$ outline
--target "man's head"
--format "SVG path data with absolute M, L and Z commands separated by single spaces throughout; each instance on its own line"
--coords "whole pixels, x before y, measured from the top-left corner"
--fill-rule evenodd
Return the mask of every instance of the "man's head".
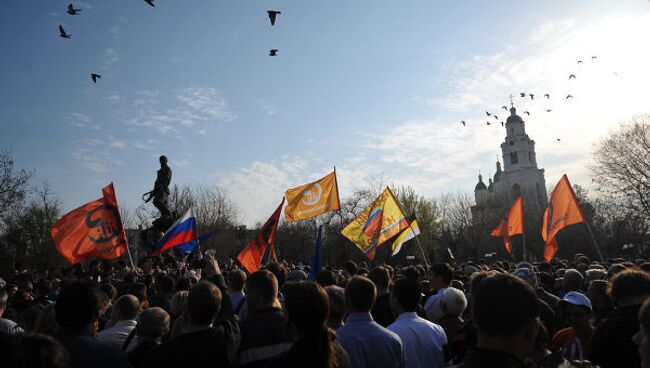
M 377 289 L 378 294 L 381 295 L 388 293 L 388 288 L 391 281 L 390 274 L 387 268 L 380 266 L 372 269 L 369 274 L 368 277 L 375 285 Z
M 590 327 L 591 322 L 590 322 L 593 312 L 592 305 L 589 299 L 582 293 L 572 291 L 567 293 L 559 303 L 559 305 L 562 310 L 568 326 L 580 331 Z
M 100 301 L 98 290 L 87 281 L 77 280 L 68 280 L 62 283 L 60 292 L 55 305 L 55 310 L 57 323 L 65 330 L 79 331 L 89 329 L 92 324 L 96 323 L 99 317 Z
M 501 273 L 490 275 L 484 278 L 472 292 L 473 297 L 472 305 L 474 320 L 479 336 L 477 347 L 500 349 L 504 346 L 509 346 L 510 352 L 520 357 L 524 357 L 534 344 L 538 331 L 539 306 L 537 297 L 532 287 L 522 280 L 512 275 Z
M 220 309 L 222 297 L 221 293 L 218 287 L 212 283 L 207 281 L 201 281 L 192 287 L 188 295 L 187 308 L 187 312 L 189 319 L 191 325 L 202 325 L 211 324 L 214 319 L 217 315 Z
M 435 290 L 448 287 L 451 282 L 453 278 L 453 271 L 450 265 L 446 263 L 439 263 L 432 265 L 432 266 L 429 272 L 429 278 L 431 285 L 431 287 Z
M 252 310 L 264 308 L 275 305 L 277 301 L 278 289 L 278 283 L 274 274 L 267 270 L 260 270 L 253 273 L 247 277 L 245 290 L 247 303 L 249 309 Z
M 604 303 L 608 300 L 607 290 L 608 284 L 606 280 L 593 280 L 589 285 L 586 295 L 590 300 L 592 304 L 596 308 Z
M 348 282 L 345 288 L 345 300 L 346 308 L 349 313 L 366 313 L 370 311 L 375 301 L 377 295 L 375 284 L 367 278 L 363 276 L 353 276 Z
M 164 309 L 157 307 L 153 307 L 145 310 L 140 313 L 137 320 L 136 330 L 139 343 L 146 340 L 151 341 L 159 341 L 168 334 L 170 327 L 170 316 Z
M 324 289 L 316 283 L 309 281 L 301 281 L 293 283 L 287 285 L 285 296 L 285 311 L 289 324 L 293 330 L 301 334 L 310 335 L 318 334 L 319 331 L 322 331 L 329 313 L 329 305 L 328 296 Z
M 246 273 L 240 269 L 236 269 L 229 272 L 227 276 L 228 287 L 231 292 L 239 292 L 243 290 L 246 280 Z
M 159 158 L 159 163 L 160 161 L 161 166 L 163 166 L 167 165 L 168 160 L 166 156 L 165 155 L 161 155 Z
M 531 268 L 519 268 L 515 270 L 514 275 L 521 279 L 525 281 L 535 289 L 538 287 L 538 283 L 537 276 L 531 265 Z
M 563 289 L 568 292 L 569 291 L 579 291 L 581 290 L 584 278 L 582 274 L 578 270 L 574 269 L 567 269 L 564 274 L 562 285 Z
M 401 278 L 396 280 L 391 291 L 390 302 L 391 309 L 397 313 L 412 312 L 416 310 L 421 298 L 422 294 L 419 283 L 417 281 L 407 278 Z
M 650 295 L 650 275 L 644 271 L 634 270 L 626 270 L 616 274 L 612 280 L 610 293 L 612 300 L 616 306 L 621 307 L 636 305 L 641 305 Z
M 113 309 L 111 317 L 113 324 L 119 321 L 128 320 L 134 320 L 137 316 L 140 310 L 140 304 L 138 298 L 130 294 L 126 294 L 118 298 L 115 303 Z
M 467 299 L 464 293 L 459 289 L 450 287 L 444 290 L 446 291 L 443 294 L 440 302 L 440 306 L 443 312 L 446 317 L 451 317 L 456 318 L 460 317 L 465 310 L 467 306 Z

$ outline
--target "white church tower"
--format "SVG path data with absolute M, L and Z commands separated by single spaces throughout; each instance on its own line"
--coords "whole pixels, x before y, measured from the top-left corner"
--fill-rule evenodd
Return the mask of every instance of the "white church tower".
M 496 172 L 486 189 L 481 176 L 475 188 L 475 195 L 476 205 L 471 208 L 475 223 L 480 218 L 486 218 L 494 215 L 501 217 L 518 196 L 523 195 L 525 212 L 536 217 L 541 216 L 548 202 L 544 174 L 544 169 L 538 169 L 535 148 L 535 142 L 529 138 L 525 130 L 525 123 L 521 117 L 516 114 L 516 110 L 513 105 L 510 110 L 511 114 L 507 119 L 505 126 L 506 135 L 501 147 L 503 164 L 503 170 L 500 162 L 496 161 Z M 494 211 L 505 212 L 495 214 Z

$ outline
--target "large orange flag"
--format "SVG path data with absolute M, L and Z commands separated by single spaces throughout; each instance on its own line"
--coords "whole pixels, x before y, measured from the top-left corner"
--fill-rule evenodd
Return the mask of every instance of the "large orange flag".
M 558 247 L 555 236 L 562 229 L 570 225 L 584 222 L 585 218 L 580 208 L 568 178 L 565 173 L 552 192 L 550 200 L 543 217 L 542 237 L 545 241 L 544 257 L 547 262 L 550 262 L 557 252 Z
M 51 229 L 51 235 L 60 254 L 73 264 L 80 263 L 91 258 L 114 259 L 123 255 L 127 246 L 126 238 L 119 212 L 119 208 L 112 183 L 102 189 L 103 198 L 86 204 L 64 215 Z
M 285 198 L 263 226 L 258 231 L 255 237 L 240 253 L 237 258 L 244 268 L 250 273 L 257 271 L 260 267 L 264 253 L 266 252 L 268 246 L 274 244 L 275 239 L 280 216 Z
M 335 171 L 314 182 L 303 185 L 286 191 L 287 206 L 285 209 L 285 219 L 290 222 L 309 218 L 331 211 L 340 209 L 340 205 L 338 191 L 336 176 Z
M 510 240 L 510 236 L 521 234 L 525 232 L 524 226 L 523 205 L 523 198 L 521 195 L 512 205 L 507 215 L 496 228 L 492 231 L 491 236 L 496 237 L 503 237 L 506 250 L 510 254 L 512 251 L 512 244 Z

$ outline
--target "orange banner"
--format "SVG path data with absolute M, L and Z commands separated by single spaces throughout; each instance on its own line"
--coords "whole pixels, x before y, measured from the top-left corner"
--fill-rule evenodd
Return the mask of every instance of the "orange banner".
M 60 254 L 73 264 L 80 263 L 91 258 L 112 259 L 120 257 L 126 250 L 127 243 L 112 182 L 102 190 L 103 198 L 86 204 L 64 215 L 51 229 L 51 235 Z
M 523 234 L 525 231 L 523 218 L 523 199 L 521 195 L 513 204 L 510 209 L 506 218 L 502 219 L 499 225 L 491 232 L 491 236 L 496 237 L 503 237 L 506 250 L 509 254 L 512 252 L 512 244 L 509 237 L 513 235 Z
M 303 185 L 299 187 L 287 190 L 285 195 L 287 200 L 287 205 L 285 209 L 285 218 L 288 222 L 306 219 L 331 211 L 340 209 L 340 205 L 338 191 L 336 176 L 336 172 L 332 172 L 326 176 L 314 182 Z
M 551 261 L 557 251 L 557 243 L 554 236 L 561 230 L 570 225 L 584 222 L 585 218 L 581 210 L 570 183 L 565 173 L 552 192 L 548 206 L 545 211 L 543 218 L 542 237 L 546 243 L 544 253 L 544 257 L 547 262 Z

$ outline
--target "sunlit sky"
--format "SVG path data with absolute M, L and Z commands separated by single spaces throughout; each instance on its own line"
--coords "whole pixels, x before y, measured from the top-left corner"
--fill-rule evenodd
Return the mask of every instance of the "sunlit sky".
M 342 197 L 377 177 L 397 185 L 410 185 L 422 194 L 433 198 L 445 192 L 472 192 L 480 170 L 486 177 L 492 173 L 505 132 L 496 121 L 487 127 L 485 110 L 507 117 L 501 106 L 508 105 L 511 93 L 531 138 L 536 141 L 538 165 L 546 170 L 546 185 L 553 186 L 565 171 L 571 180 L 593 190 L 587 166 L 594 143 L 634 115 L 650 112 L 650 4 L 647 0 L 445 1 L 281 1 L 157 0 L 155 9 L 140 0 L 74 1 L 81 13 L 73 17 L 65 13 L 68 1 L 0 0 L 0 149 L 11 149 L 18 166 L 34 170 L 37 181 L 48 180 L 67 211 L 100 196 L 100 187 L 113 180 L 120 202 L 132 208 L 139 204 L 141 194 L 152 188 L 159 154 L 168 155 L 176 184 L 218 184 L 237 202 L 244 223 L 264 222 L 280 201 L 285 190 L 325 175 L 336 164 Z M 272 7 L 283 12 L 272 28 L 265 12 Z M 71 34 L 71 39 L 58 38 L 59 23 Z M 535 93 L 535 101 L 519 97 L 519 92 Z M 96 85 L 90 79 L 90 72 L 103 75 Z M 278 48 L 278 57 L 267 56 L 270 48 Z

